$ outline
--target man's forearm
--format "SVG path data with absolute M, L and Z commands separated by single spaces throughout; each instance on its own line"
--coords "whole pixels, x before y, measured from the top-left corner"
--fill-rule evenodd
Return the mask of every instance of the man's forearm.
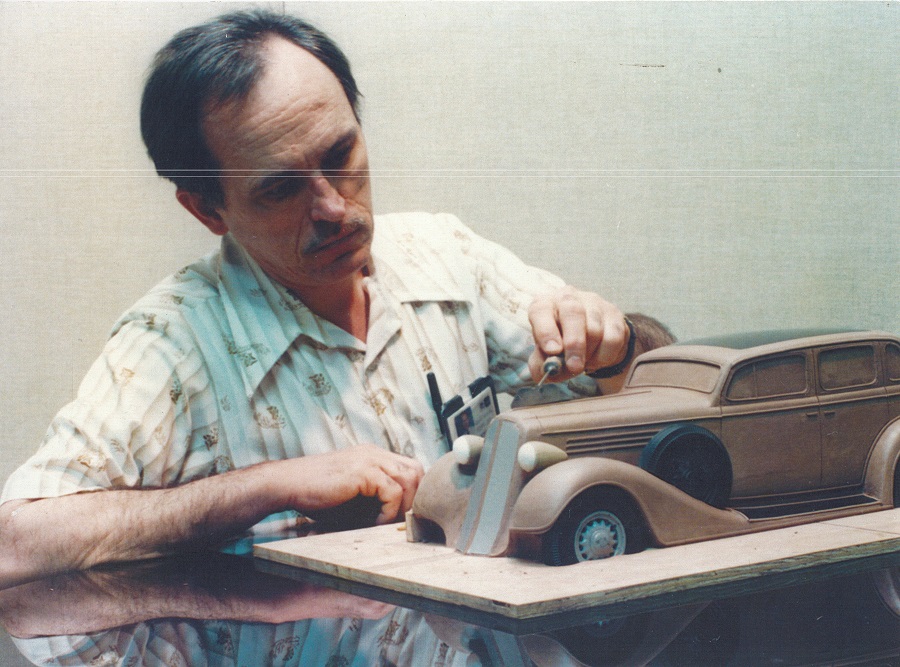
M 59 572 L 84 569 L 105 563 L 140 560 L 198 548 L 208 548 L 242 532 L 270 514 L 290 509 L 308 512 L 334 507 L 361 495 L 376 498 L 382 509 L 376 521 L 383 523 L 402 515 L 411 505 L 415 491 L 424 472 L 420 462 L 369 444 L 328 453 L 265 463 L 167 489 L 98 491 L 31 501 L 10 501 L 0 507 L 0 588 Z
M 282 510 L 287 505 L 272 477 L 279 475 L 275 464 L 263 464 L 167 489 L 98 491 L 30 501 L 12 501 L 0 506 L 0 588 L 66 570 L 83 569 L 103 563 L 146 559 L 186 549 L 212 546 L 245 530 L 269 514 Z

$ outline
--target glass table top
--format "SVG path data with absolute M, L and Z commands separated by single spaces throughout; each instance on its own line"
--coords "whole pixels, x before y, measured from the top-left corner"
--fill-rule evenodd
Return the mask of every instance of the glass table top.
M 858 562 L 825 571 L 810 570 L 794 575 L 790 581 L 759 577 L 739 590 L 719 590 L 703 595 L 648 599 L 638 609 L 594 609 L 577 619 L 548 619 L 539 626 L 511 628 L 449 608 L 433 609 L 409 597 L 401 603 L 379 592 L 296 570 L 288 578 L 263 567 L 254 559 L 208 553 L 52 577 L 0 591 L 0 664 L 10 667 L 22 665 L 224 666 L 289 665 L 343 666 L 348 665 L 472 666 L 691 665 L 743 665 L 900 664 L 900 554 Z

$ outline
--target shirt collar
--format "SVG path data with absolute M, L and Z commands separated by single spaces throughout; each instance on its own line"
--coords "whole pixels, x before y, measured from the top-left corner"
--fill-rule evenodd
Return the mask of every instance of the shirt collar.
M 229 233 L 222 238 L 219 286 L 230 334 L 222 334 L 230 352 L 241 359 L 244 387 L 248 397 L 253 395 L 265 377 L 289 348 L 302 336 L 306 343 L 319 349 L 350 349 L 366 353 L 366 345 L 339 327 L 317 316 L 286 288 L 269 277 Z M 387 317 L 400 326 L 392 308 L 400 303 L 438 301 L 467 301 L 461 289 L 442 272 L 436 273 L 429 268 L 434 266 L 434 257 L 427 257 L 432 248 L 421 248 L 415 243 L 398 243 L 393 234 L 380 234 L 378 223 L 373 241 L 371 279 L 379 282 L 383 288 L 379 293 L 386 297 L 382 307 Z M 370 322 L 370 335 L 373 331 L 374 316 Z M 369 347 L 374 343 L 370 336 Z
M 431 245 L 423 235 L 414 235 L 407 225 L 397 224 L 393 215 L 376 218 L 376 233 L 372 244 L 373 276 L 386 287 L 394 299 L 401 303 L 437 301 L 470 301 L 446 267 L 440 256 L 440 249 Z

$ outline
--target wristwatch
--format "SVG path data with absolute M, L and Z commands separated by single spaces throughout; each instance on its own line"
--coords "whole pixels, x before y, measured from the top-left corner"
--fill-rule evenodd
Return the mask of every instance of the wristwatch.
M 633 360 L 635 350 L 636 338 L 633 324 L 627 317 L 623 319 L 629 330 L 629 338 L 625 356 L 620 362 L 613 366 L 605 367 L 598 369 L 594 371 L 585 373 L 589 377 L 595 379 L 605 379 L 617 376 L 625 370 Z

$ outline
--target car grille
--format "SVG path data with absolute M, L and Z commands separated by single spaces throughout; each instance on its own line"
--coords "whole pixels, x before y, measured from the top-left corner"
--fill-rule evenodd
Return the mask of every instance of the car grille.
M 518 497 L 526 478 L 524 471 L 517 464 L 518 446 L 521 440 L 517 425 L 500 417 L 492 422 L 486 435 L 466 513 L 455 548 L 460 552 L 481 555 L 498 555 L 504 552 L 508 544 L 508 522 L 514 503 L 510 500 Z
M 641 449 L 648 444 L 651 438 L 661 429 L 658 425 L 650 428 L 643 429 L 583 431 L 567 433 L 563 432 L 551 433 L 546 434 L 551 437 L 551 441 L 564 442 L 567 454 L 574 457 L 584 455 L 610 453 L 625 450 Z

